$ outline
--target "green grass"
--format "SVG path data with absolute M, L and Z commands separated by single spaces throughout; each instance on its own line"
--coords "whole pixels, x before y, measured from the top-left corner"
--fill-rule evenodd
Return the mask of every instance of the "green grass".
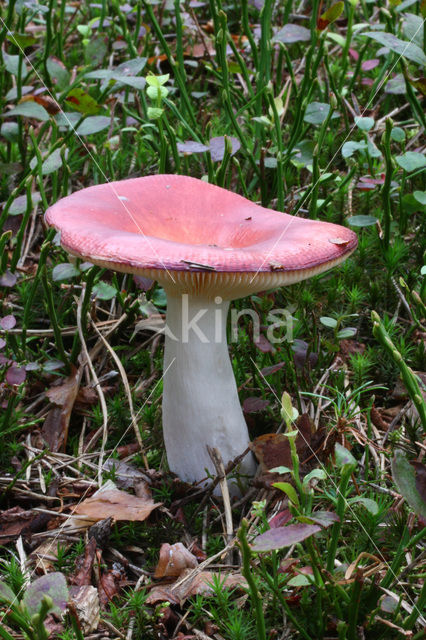
M 241 401 L 253 396 L 269 401 L 261 412 L 248 415 L 251 438 L 276 431 L 280 423 L 281 396 L 285 390 L 300 413 L 309 404 L 329 439 L 332 454 L 335 441 L 350 449 L 354 462 L 346 475 L 321 448 L 314 466 L 328 475 L 306 495 L 301 488 L 305 468 L 291 480 L 300 498 L 289 505 L 293 525 L 317 510 L 338 511 L 342 521 L 299 543 L 290 551 L 300 567 L 311 567 L 313 579 L 301 579 L 297 569 L 282 570 L 287 547 L 256 555 L 246 544 L 267 530 L 270 516 L 286 507 L 278 491 L 260 492 L 233 512 L 235 532 L 245 516 L 252 524 L 247 532 L 240 528 L 244 574 L 250 578 L 249 598 L 225 591 L 215 582 L 212 598 L 197 596 L 176 610 L 189 616 L 180 631 L 207 628 L 228 640 L 269 638 L 286 623 L 291 638 L 399 638 L 411 630 L 413 639 L 422 637 L 420 610 L 424 605 L 424 538 L 413 476 L 407 487 L 393 482 L 390 465 L 395 448 L 403 449 L 420 474 L 425 425 L 424 382 L 414 372 L 425 372 L 425 274 L 424 105 L 419 79 L 424 71 L 424 28 L 420 3 L 338 2 L 328 27 L 317 20 L 330 5 L 314 0 L 298 15 L 298 3 L 265 1 L 261 11 L 249 0 L 236 3 L 213 0 L 192 8 L 191 2 L 129 2 L 124 8 L 115 0 L 97 4 L 50 1 L 12 2 L 0 6 L 0 318 L 10 317 L 0 331 L 0 413 L 2 509 L 46 505 L 19 493 L 26 485 L 28 437 L 36 438 L 50 406 L 44 392 L 78 365 L 81 345 L 77 330 L 77 300 L 81 299 L 82 330 L 89 350 L 98 339 L 87 317 L 97 324 L 127 316 L 107 338 L 127 373 L 149 467 L 159 473 L 153 480 L 154 498 L 163 502 L 174 518 L 183 499 L 184 525 L 156 515 L 152 522 L 115 525 L 110 542 L 125 554 L 128 545 L 145 548 L 145 569 L 153 571 L 161 543 L 206 538 L 209 556 L 224 546 L 219 511 L 208 503 L 207 525 L 203 520 L 203 510 L 168 473 L 161 433 L 162 343 L 144 330 L 133 333 L 147 299 L 164 313 L 164 291 L 157 285 L 143 296 L 131 277 L 71 261 L 43 220 L 43 212 L 58 199 L 89 185 L 167 171 L 202 178 L 273 209 L 350 226 L 359 233 L 359 249 L 340 268 L 302 283 L 233 302 L 234 309 L 254 308 L 266 326 L 271 308 L 287 308 L 293 317 L 293 343 L 281 343 L 275 351 L 262 351 L 253 343 L 250 317 L 243 316 L 230 350 Z M 109 422 L 106 447 L 108 457 L 136 441 L 125 392 L 111 356 L 104 349 L 93 363 L 106 393 Z M 163 624 L 163 606 L 147 607 L 144 590 L 123 592 L 105 615 L 125 635 L 132 612 L 138 609 L 133 636 L 156 637 L 166 629 L 172 638 L 174 621 Z M 84 427 L 87 440 L 104 422 L 96 394 L 72 411 L 65 453 L 77 457 Z M 24 584 L 12 543 L 0 548 L 2 577 L 16 593 Z M 375 412 L 391 420 L 411 398 L 420 417 L 401 416 L 383 447 L 384 430 Z M 210 152 L 183 152 L 188 141 L 207 145 L 214 138 L 222 138 L 222 160 L 214 160 Z M 88 479 L 97 480 L 96 461 L 79 469 Z M 62 554 L 57 568 L 69 570 L 74 548 Z M 344 580 L 345 571 L 363 553 L 352 580 Z M 37 466 L 31 465 L 30 488 L 39 491 Z M 402 400 L 393 392 L 400 374 L 406 386 Z M 283 361 L 287 365 L 266 376 L 261 371 Z M 55 486 L 56 476 L 41 466 L 49 485 Z M 138 452 L 130 462 L 143 469 L 143 456 Z M 62 637 L 78 638 L 75 623 Z M 381 52 L 383 38 L 391 51 Z M 83 378 L 82 386 L 90 388 L 90 378 Z M 104 478 L 117 479 L 111 470 Z

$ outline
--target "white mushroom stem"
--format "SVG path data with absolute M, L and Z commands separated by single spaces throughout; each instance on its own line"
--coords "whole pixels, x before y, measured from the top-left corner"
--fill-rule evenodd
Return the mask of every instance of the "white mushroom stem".
M 244 452 L 250 442 L 247 427 L 241 408 L 235 380 L 230 360 L 226 336 L 226 322 L 229 303 L 218 298 L 214 301 L 202 299 L 185 294 L 176 296 L 168 290 L 167 323 L 164 357 L 163 406 L 163 430 L 169 468 L 182 479 L 189 482 L 199 482 L 206 478 L 206 469 L 215 476 L 214 466 L 208 454 L 207 445 L 218 448 L 226 467 L 228 462 Z M 248 453 L 239 468 L 241 474 L 252 476 L 256 467 L 252 454 Z M 237 493 L 236 485 L 231 484 L 230 489 Z

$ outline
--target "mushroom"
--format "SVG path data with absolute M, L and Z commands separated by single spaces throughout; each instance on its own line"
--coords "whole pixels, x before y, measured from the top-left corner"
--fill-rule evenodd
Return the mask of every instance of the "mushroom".
M 154 175 L 88 187 L 62 199 L 47 210 L 46 221 L 61 232 L 61 244 L 68 252 L 100 266 L 157 280 L 165 289 L 167 296 L 167 321 L 164 352 L 163 412 L 163 432 L 169 466 L 181 479 L 190 482 L 206 482 L 206 469 L 214 474 L 214 468 L 207 451 L 207 445 L 218 449 L 225 465 L 248 449 L 249 437 L 239 400 L 226 340 L 226 321 L 230 301 L 256 292 L 294 283 L 323 272 L 339 264 L 350 255 L 357 245 L 357 236 L 347 228 L 324 222 L 299 218 L 262 207 L 236 194 L 198 179 L 177 175 Z M 238 466 L 240 474 L 250 476 L 255 473 L 255 461 L 249 452 Z

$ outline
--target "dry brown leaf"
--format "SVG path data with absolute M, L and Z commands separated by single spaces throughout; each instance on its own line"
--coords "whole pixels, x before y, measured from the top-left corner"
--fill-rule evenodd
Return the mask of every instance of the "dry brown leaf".
M 97 545 L 96 544 L 96 540 L 93 536 L 89 541 L 85 548 L 85 554 L 77 559 L 76 564 L 77 572 L 70 579 L 70 583 L 77 586 L 90 585 L 91 583 L 91 577 L 93 564 L 95 557 Z
M 258 437 L 251 443 L 250 447 L 259 461 L 262 471 L 267 471 L 279 466 L 285 466 L 292 469 L 291 454 L 288 437 L 284 434 L 269 433 Z M 307 414 L 302 414 L 298 419 L 296 424 L 299 434 L 296 439 L 296 445 L 299 458 L 303 461 L 307 458 L 310 453 L 310 445 L 315 427 Z
M 171 545 L 167 543 L 162 544 L 158 563 L 154 575 L 155 578 L 171 577 L 178 577 L 185 569 L 198 567 L 198 562 L 194 555 L 186 549 L 186 548 L 182 543 L 178 542 L 178 543 Z
M 37 518 L 38 514 L 35 512 L 29 510 L 25 510 L 18 506 L 17 506 L 10 509 L 0 512 L 0 545 L 3 545 L 15 540 L 18 536 L 30 531 L 31 523 Z
M 130 494 L 124 491 L 113 488 L 99 491 L 90 498 L 86 499 L 76 507 L 73 513 L 77 515 L 82 515 L 88 517 L 94 522 L 110 517 L 115 521 L 142 521 L 146 519 L 155 508 L 161 505 L 161 503 L 155 503 L 151 500 L 147 500 Z M 91 521 L 86 521 L 88 527 Z
M 66 445 L 71 414 L 79 389 L 82 370 L 72 367 L 71 375 L 64 380 L 60 386 L 52 386 L 45 394 L 55 406 L 48 412 L 41 431 L 42 436 L 52 452 L 64 451 Z
M 98 588 L 100 603 L 102 608 L 105 608 L 112 599 L 119 593 L 120 589 L 120 575 L 114 570 L 102 573 L 99 583 Z
M 58 543 L 56 539 L 47 539 L 40 544 L 37 548 L 32 551 L 29 557 L 29 560 L 34 562 L 34 569 L 35 573 L 43 575 L 50 572 L 55 571 L 55 567 L 54 563 L 57 561 L 58 547 Z M 61 546 L 66 549 L 71 545 L 67 542 L 61 542 Z
M 223 574 L 207 571 L 202 571 L 193 578 L 184 582 L 176 587 L 173 585 L 158 585 L 152 589 L 145 603 L 152 605 L 161 602 L 168 601 L 174 604 L 178 604 L 182 605 L 187 598 L 200 594 L 207 596 L 213 595 L 213 590 L 211 584 L 215 577 L 220 577 L 222 587 L 230 589 L 236 588 L 240 588 L 244 589 L 248 587 L 247 582 L 241 574 L 228 574 L 225 578 Z M 180 583 L 183 576 L 187 573 L 189 574 L 192 570 L 187 568 L 176 582 Z

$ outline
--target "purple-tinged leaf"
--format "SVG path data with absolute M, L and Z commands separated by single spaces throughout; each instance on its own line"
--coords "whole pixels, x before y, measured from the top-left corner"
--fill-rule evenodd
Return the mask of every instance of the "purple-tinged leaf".
M 35 371 L 40 369 L 40 367 L 39 363 L 35 362 L 30 362 L 25 365 L 25 369 L 27 372 L 31 371 Z
M 6 371 L 6 380 L 8 384 L 13 385 L 20 385 L 25 381 L 26 377 L 26 371 L 24 367 L 19 367 L 14 364 Z
M 266 337 L 262 334 L 258 335 L 258 339 L 254 341 L 254 343 L 259 350 L 263 353 L 273 353 L 275 352 L 275 348 L 273 346 Z
M 67 280 L 79 275 L 80 275 L 80 269 L 75 265 L 71 263 L 62 263 L 55 266 L 52 271 L 52 278 L 55 282 Z
M 0 354 L 0 366 L 2 366 L 2 367 L 10 364 L 12 361 L 7 358 L 7 357 L 2 354 Z
M 17 276 L 8 270 L 5 273 L 0 276 L 0 286 L 7 287 L 12 287 L 16 284 L 17 280 Z
M 316 524 L 322 527 L 322 528 L 326 528 L 336 522 L 339 522 L 339 518 L 337 514 L 333 512 L 327 511 L 318 511 L 313 513 L 309 516 L 301 516 L 298 518 L 301 522 L 311 524 Z
M 63 367 L 64 365 L 65 364 L 61 361 L 57 360 L 49 360 L 43 365 L 43 369 L 45 372 L 49 372 L 54 371 Z
M 310 30 L 305 27 L 294 24 L 287 23 L 274 37 L 272 42 L 281 42 L 285 44 L 290 44 L 298 42 L 307 42 L 311 40 L 311 34 Z
M 387 613 L 394 613 L 396 609 L 399 605 L 398 603 L 398 599 L 396 599 L 388 595 L 387 595 L 382 598 L 380 605 L 381 610 Z
M 403 74 L 397 74 L 389 80 L 386 84 L 385 89 L 385 93 L 397 95 L 402 95 L 406 93 L 406 85 L 405 80 Z
M 53 603 L 52 611 L 60 615 L 65 611 L 68 600 L 68 590 L 66 580 L 63 574 L 59 572 L 54 572 L 45 575 L 32 582 L 25 592 L 23 599 L 23 603 L 31 617 L 39 612 L 41 603 L 44 596 L 48 596 L 52 599 Z
M 147 291 L 151 289 L 154 283 L 154 280 L 141 276 L 134 275 L 133 278 L 138 289 L 142 290 L 143 291 Z
M 284 509 L 271 518 L 268 522 L 271 529 L 273 529 L 284 526 L 292 519 L 292 515 L 289 509 Z
M 261 370 L 261 374 L 265 377 L 273 374 L 285 367 L 286 363 L 284 362 L 279 362 L 279 363 L 266 367 Z
M 13 329 L 16 325 L 16 319 L 13 315 L 9 314 L 0 319 L 0 327 L 5 331 Z
M 6 343 L 6 341 L 4 339 L 0 338 L 0 349 L 3 349 L 5 347 Z
M 380 64 L 380 60 L 376 58 L 377 59 L 371 59 L 367 60 L 362 63 L 361 68 L 364 71 L 369 71 L 375 68 Z
M 189 140 L 182 143 L 177 143 L 177 148 L 179 152 L 184 154 L 201 153 L 208 151 L 209 147 L 203 144 L 196 141 Z
M 244 400 L 243 405 L 243 411 L 246 413 L 254 413 L 259 412 L 265 409 L 269 405 L 269 401 L 262 398 L 256 397 L 249 397 Z
M 364 32 L 359 35 L 368 37 L 377 41 L 377 42 L 393 52 L 408 59 L 422 67 L 426 65 L 426 56 L 419 46 L 410 41 L 400 39 L 388 32 L 376 32 Z
M 317 525 L 300 523 L 272 529 L 256 537 L 252 545 L 252 550 L 258 552 L 267 552 L 287 547 L 300 542 L 318 532 L 321 531 L 321 527 Z
M 349 48 L 349 53 L 352 58 L 356 61 L 359 59 L 359 54 L 355 49 L 351 48 Z
M 209 140 L 209 145 L 212 161 L 215 162 L 222 161 L 224 156 L 225 150 L 225 136 L 215 137 Z M 234 137 L 227 136 L 228 140 L 232 145 L 231 157 L 240 149 L 241 145 L 238 139 Z

